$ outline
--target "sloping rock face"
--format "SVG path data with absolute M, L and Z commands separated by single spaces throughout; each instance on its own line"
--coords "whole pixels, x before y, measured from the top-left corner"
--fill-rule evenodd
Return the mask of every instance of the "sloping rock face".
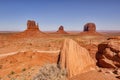
M 59 61 L 60 66 L 62 69 L 66 69 L 68 76 L 67 74 L 68 78 L 70 78 L 78 74 L 79 74 L 90 71 L 91 70 L 95 69 L 95 64 L 91 57 L 90 56 L 88 51 L 84 48 L 80 46 L 74 41 L 71 39 L 66 39 L 64 42 L 62 50 L 60 54 L 60 63 Z
M 120 39 L 118 38 L 109 38 L 109 40 L 99 45 L 98 49 L 98 53 L 97 53 L 96 57 L 98 61 L 98 65 L 101 67 L 108 68 L 117 68 L 118 67 L 119 69 L 120 65 Z
M 36 25 L 35 21 L 29 20 L 27 22 L 27 28 L 28 32 L 30 30 L 36 31 L 37 29 L 39 32 L 39 27 L 40 26 Z
M 96 32 L 96 25 L 93 23 L 88 23 L 84 25 L 84 31 L 95 32 Z
M 66 34 L 68 33 L 64 31 L 64 27 L 62 26 L 61 25 L 56 33 L 61 34 Z

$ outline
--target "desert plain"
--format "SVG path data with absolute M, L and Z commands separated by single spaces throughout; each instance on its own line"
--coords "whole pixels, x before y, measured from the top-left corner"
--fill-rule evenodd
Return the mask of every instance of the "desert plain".
M 97 31 L 97 25 L 96 27 L 94 23 L 88 23 L 80 27 L 83 27 L 83 31 L 66 31 L 62 25 L 60 26 L 58 30 L 45 32 L 40 29 L 39 25 L 36 24 L 35 21 L 28 20 L 27 25 L 27 29 L 23 31 L 19 32 L 13 32 L 1 31 L 0 34 L 0 80 L 119 80 L 120 78 L 120 30 L 114 31 Z

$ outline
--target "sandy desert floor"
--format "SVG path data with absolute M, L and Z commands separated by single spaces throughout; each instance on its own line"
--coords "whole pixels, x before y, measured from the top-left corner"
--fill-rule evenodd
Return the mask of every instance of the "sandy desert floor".
M 69 34 L 57 34 L 47 33 L 47 36 L 35 35 L 30 36 L 22 35 L 24 34 L 14 33 L 0 33 L 0 80 L 32 80 L 32 79 L 38 72 L 41 66 L 42 66 L 49 63 L 57 63 L 57 59 L 63 43 L 64 39 L 69 38 L 74 40 L 80 45 L 84 47 L 89 51 L 90 55 L 94 60 L 96 63 L 96 53 L 98 49 L 97 47 L 98 45 L 99 44 L 107 40 L 107 38 L 114 36 L 120 36 L 120 32 L 116 33 L 108 34 L 111 32 L 101 33 L 103 35 L 85 35 L 77 33 L 72 32 Z M 76 76 L 69 80 L 116 80 L 118 79 L 114 77 L 118 76 L 113 74 L 108 74 L 104 72 L 104 68 L 103 71 L 93 71 L 81 74 Z

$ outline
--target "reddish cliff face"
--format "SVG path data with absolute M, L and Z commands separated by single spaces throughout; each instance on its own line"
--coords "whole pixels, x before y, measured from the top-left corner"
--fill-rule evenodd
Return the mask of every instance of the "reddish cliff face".
M 60 25 L 59 30 L 63 30 L 64 32 L 64 28 L 65 27 L 61 26 Z
M 87 23 L 86 25 L 85 23 L 84 30 L 84 31 L 95 32 L 96 32 L 96 25 L 93 23 Z
M 103 36 L 103 35 L 97 32 L 96 31 L 96 25 L 93 23 L 88 23 L 84 25 L 83 33 L 82 31 L 80 34 L 80 36 Z
M 62 26 L 61 25 L 56 33 L 61 34 L 66 34 L 68 33 L 64 31 L 64 27 Z
M 12 35 L 12 38 L 17 38 L 30 37 L 44 37 L 49 36 L 43 32 L 39 30 L 39 27 L 37 23 L 36 25 L 36 22 L 32 20 L 28 20 L 27 23 L 27 29 L 25 31 L 18 33 L 14 35 Z
M 93 60 L 90 56 L 88 51 L 84 48 L 80 46 L 74 41 L 71 39 L 66 39 L 63 45 L 62 51 L 61 51 L 60 55 L 60 59 L 59 63 L 61 68 L 64 69 L 66 69 L 67 70 L 68 78 L 70 78 L 78 74 L 79 74 L 90 71 L 91 70 L 95 69 L 95 64 Z
M 109 68 L 116 68 L 116 67 L 120 68 L 120 38 L 112 38 L 110 39 L 109 37 L 109 40 L 105 42 L 100 44 L 98 48 L 97 58 L 98 62 L 98 64 L 100 67 Z
M 27 30 L 36 30 L 34 31 L 39 30 L 39 26 L 37 25 L 36 25 L 35 21 L 29 20 L 27 22 Z

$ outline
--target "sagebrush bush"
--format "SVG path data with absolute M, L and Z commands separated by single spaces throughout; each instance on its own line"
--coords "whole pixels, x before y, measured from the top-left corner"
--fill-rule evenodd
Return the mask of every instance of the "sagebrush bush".
M 33 80 L 66 80 L 66 70 L 62 70 L 56 65 L 58 64 L 46 64 L 48 65 L 44 65 L 44 66 L 40 68 L 39 73 L 38 72 L 37 76 L 35 76 Z

